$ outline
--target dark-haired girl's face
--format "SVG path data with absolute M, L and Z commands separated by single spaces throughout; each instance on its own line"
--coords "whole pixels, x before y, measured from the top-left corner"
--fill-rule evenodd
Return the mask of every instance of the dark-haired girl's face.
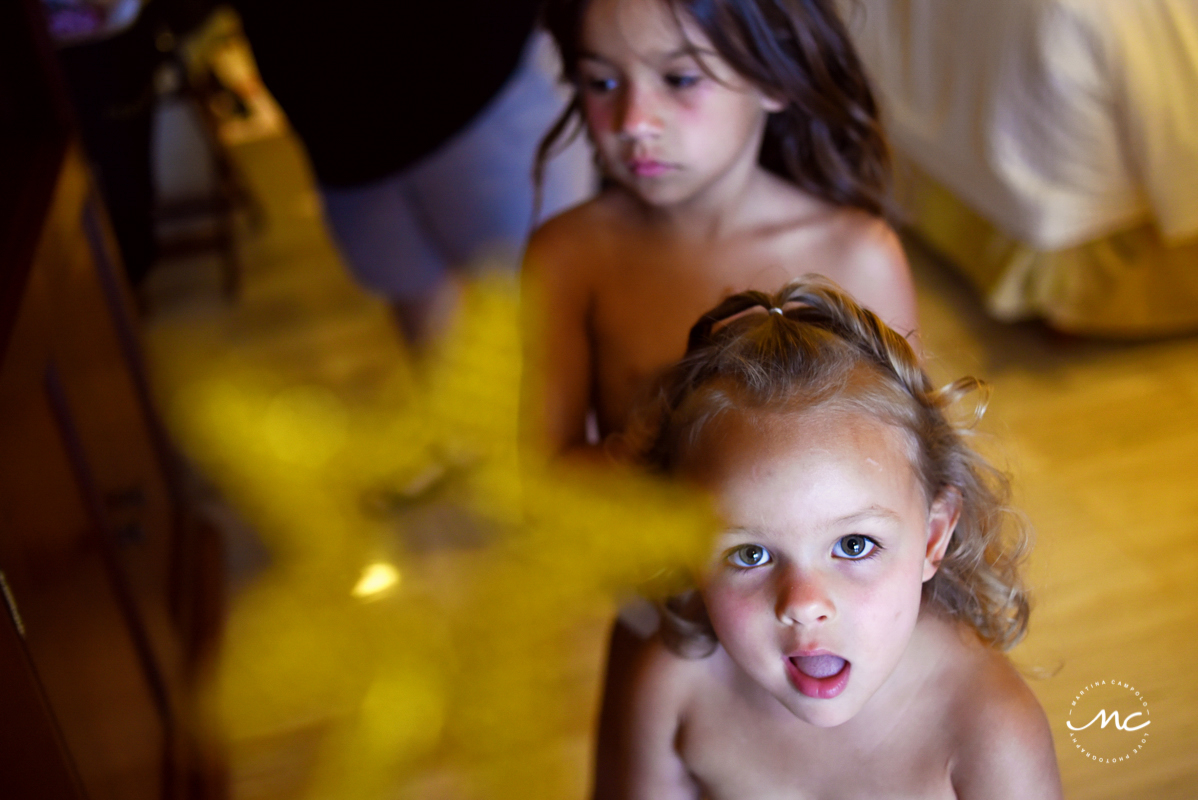
M 742 79 L 717 53 L 701 30 L 683 14 L 676 16 L 663 0 L 592 0 L 584 19 L 579 73 L 582 104 L 587 126 L 609 176 L 648 205 L 673 206 L 707 198 L 718 202 L 720 192 L 734 192 L 756 169 L 766 115 L 778 105 Z

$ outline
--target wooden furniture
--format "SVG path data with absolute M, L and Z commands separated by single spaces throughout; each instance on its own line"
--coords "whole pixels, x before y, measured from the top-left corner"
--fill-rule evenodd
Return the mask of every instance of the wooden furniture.
M 145 799 L 195 797 L 201 788 L 188 721 L 199 617 L 205 590 L 216 584 L 199 570 L 211 562 L 210 540 L 185 511 L 175 459 L 152 406 L 122 273 L 80 149 L 74 141 L 34 1 L 0 6 L 0 79 L 0 346 L 0 798 Z
M 1194 124 L 1198 99 L 1198 3 L 1167 0 L 843 0 L 842 6 L 876 90 L 898 160 L 902 207 L 910 228 L 974 284 L 991 315 L 1006 322 L 1035 316 L 1070 334 L 1136 338 L 1198 331 L 1198 128 Z
M 198 194 L 157 200 L 155 213 L 158 233 L 158 247 L 161 258 L 176 258 L 196 253 L 215 252 L 220 256 L 222 295 L 235 301 L 240 291 L 242 267 L 236 241 L 237 218 L 243 217 L 250 231 L 259 231 L 264 223 L 264 212 L 230 155 L 219 133 L 221 122 L 212 109 L 219 95 L 233 96 L 223 87 L 210 67 L 197 70 L 189 69 L 177 48 L 167 59 L 177 87 L 159 101 L 163 103 L 175 103 L 192 124 L 203 147 L 202 161 L 209 166 L 208 186 Z

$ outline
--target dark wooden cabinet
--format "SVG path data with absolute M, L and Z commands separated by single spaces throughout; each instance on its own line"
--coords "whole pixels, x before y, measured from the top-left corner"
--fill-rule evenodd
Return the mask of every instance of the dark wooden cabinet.
M 198 596 L 217 587 L 213 573 L 197 574 L 213 563 L 203 530 L 185 511 L 175 459 L 153 409 L 120 265 L 82 153 L 75 141 L 35 2 L 0 3 L 0 241 L 0 799 L 85 798 L 92 800 L 159 800 L 203 796 L 189 725 L 190 688 L 196 657 Z
M 10 617 L 0 612 L 0 722 L 0 745 L 4 753 L 0 775 L 0 798 L 40 798 L 44 800 L 77 800 L 84 796 L 78 777 L 44 697 L 37 675 L 30 664 L 17 626 Z
M 121 321 L 105 297 L 100 270 L 105 267 L 87 233 L 92 202 L 86 172 L 76 149 L 69 147 L 0 366 L 0 451 L 3 455 L 3 478 L 0 482 L 0 566 L 24 628 L 24 645 L 78 774 L 91 799 L 161 797 L 173 778 L 176 709 L 181 705 L 184 672 L 181 643 L 170 616 L 171 549 L 177 539 L 165 472 L 154 451 L 150 427 L 117 331 Z M 20 735 L 5 721 L 6 736 Z

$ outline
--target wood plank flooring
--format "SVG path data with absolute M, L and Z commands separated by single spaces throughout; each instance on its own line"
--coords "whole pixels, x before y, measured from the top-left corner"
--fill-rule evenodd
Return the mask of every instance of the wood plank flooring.
M 993 435 L 994 450 L 1004 453 L 1016 483 L 1016 499 L 1038 532 L 1029 570 L 1036 601 L 1029 636 L 1013 653 L 1050 718 L 1068 798 L 1198 798 L 1198 531 L 1198 337 L 1139 343 L 1094 342 L 1062 337 L 1033 324 L 1005 326 L 984 318 L 979 304 L 960 279 L 916 246 L 909 248 L 918 283 L 925 340 L 934 373 L 947 377 L 969 372 L 988 379 L 995 389 L 984 430 Z M 1083 758 L 1070 743 L 1065 723 L 1073 697 L 1087 684 L 1105 679 L 1130 683 L 1143 692 L 1152 708 L 1151 743 L 1129 763 L 1097 764 Z
M 1029 573 L 1036 600 L 1029 637 L 1012 654 L 1041 701 L 1052 725 L 1067 795 L 1074 800 L 1141 798 L 1189 800 L 1198 796 L 1198 421 L 1198 336 L 1146 343 L 1105 343 L 1064 338 L 1033 324 L 1001 325 L 986 318 L 979 303 L 959 278 L 916 245 L 908 247 L 919 290 L 924 340 L 932 373 L 945 381 L 967 373 L 990 380 L 995 392 L 984 424 L 985 447 L 1014 474 L 1017 501 L 1038 531 Z M 165 266 L 152 280 L 148 346 L 165 404 L 188 377 L 182 353 L 216 359 L 234 355 L 287 375 L 349 387 L 366 386 L 401 355 L 383 306 L 360 292 L 345 275 L 321 225 L 316 200 L 295 141 L 281 136 L 240 146 L 235 155 L 267 209 L 268 229 L 243 241 L 244 294 L 235 306 L 219 300 L 215 266 L 202 260 Z M 1071 702 L 1082 688 L 1100 679 L 1134 684 L 1151 705 L 1152 739 L 1133 759 L 1113 764 L 1096 764 L 1075 750 L 1065 725 Z M 596 676 L 580 681 L 577 714 L 582 721 L 591 718 Z M 560 745 L 583 770 L 588 744 L 583 733 Z M 600 641 L 593 634 L 579 644 L 581 664 L 600 664 Z

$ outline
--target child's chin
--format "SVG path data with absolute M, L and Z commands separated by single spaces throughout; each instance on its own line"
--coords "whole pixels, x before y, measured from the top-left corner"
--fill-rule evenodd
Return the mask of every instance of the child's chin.
M 621 176 L 613 178 L 623 189 L 633 195 L 644 205 L 659 208 L 663 208 L 683 203 L 692 198 L 688 187 L 679 185 L 666 179 L 639 181 L 632 177 L 621 174 Z
M 654 187 L 639 186 L 633 183 L 629 183 L 623 187 L 637 197 L 640 202 L 646 206 L 657 208 L 665 208 L 676 204 L 681 201 L 671 193 Z
M 820 728 L 833 728 L 841 725 L 852 719 L 860 710 L 860 706 L 843 697 L 830 700 L 813 700 L 801 698 L 797 703 L 794 698 L 789 698 L 790 702 L 783 701 L 783 705 L 787 707 L 795 716 L 813 726 Z

